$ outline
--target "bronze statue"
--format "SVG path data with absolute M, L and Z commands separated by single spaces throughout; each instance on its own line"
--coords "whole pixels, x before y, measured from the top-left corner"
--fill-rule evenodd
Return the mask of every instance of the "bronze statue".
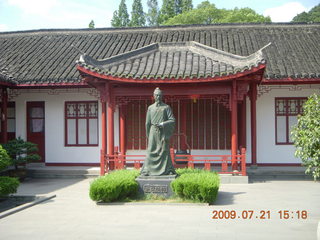
M 150 176 L 171 175 L 176 174 L 171 160 L 169 146 L 169 141 L 174 131 L 175 123 L 175 119 L 172 112 L 171 108 L 166 104 L 162 102 L 162 91 L 157 87 L 154 91 L 154 95 L 155 103 L 149 106 L 148 109 L 146 119 L 146 134 L 148 139 L 148 143 L 147 154 L 146 159 L 141 170 L 141 175 L 146 176 Z

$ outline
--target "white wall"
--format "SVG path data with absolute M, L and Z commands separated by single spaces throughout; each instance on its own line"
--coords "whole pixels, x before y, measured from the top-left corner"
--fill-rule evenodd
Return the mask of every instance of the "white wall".
M 99 163 L 100 159 L 101 137 L 101 105 L 94 91 L 87 89 L 38 90 L 35 89 L 31 90 L 22 89 L 20 90 L 14 90 L 9 93 L 10 101 L 16 101 L 16 135 L 26 139 L 26 102 L 31 101 L 45 101 L 45 141 L 46 163 Z M 320 85 L 278 86 L 269 86 L 263 85 L 259 87 L 259 96 L 257 102 L 257 163 L 298 163 L 302 162 L 294 157 L 294 145 L 275 145 L 275 97 L 307 97 L 315 92 L 320 92 Z M 93 100 L 98 101 L 99 105 L 99 146 L 93 147 L 64 147 L 64 107 L 65 101 L 88 101 Z M 250 119 L 250 102 L 247 98 L 247 162 L 251 163 L 251 142 Z M 119 146 L 119 112 L 117 108 L 115 115 L 115 146 Z M 193 150 L 191 154 L 230 154 L 230 150 L 220 151 L 215 151 Z M 126 154 L 145 154 L 145 151 L 139 151 L 129 150 Z
M 99 163 L 100 159 L 101 133 L 101 125 L 100 121 L 101 111 L 101 105 L 96 96 L 92 96 L 88 94 L 89 89 L 64 89 L 60 90 L 15 90 L 11 93 L 11 97 L 10 101 L 16 101 L 16 136 L 26 139 L 26 102 L 31 101 L 45 101 L 45 143 L 46 163 Z M 64 123 L 64 107 L 65 101 L 88 101 L 93 100 L 98 101 L 99 105 L 99 116 L 98 114 L 99 122 L 99 146 L 91 147 L 65 147 Z
M 320 85 L 315 85 L 269 86 L 264 85 L 259 87 L 259 93 L 263 94 L 257 98 L 257 163 L 301 163 L 301 160 L 294 157 L 294 153 L 295 149 L 293 145 L 275 145 L 275 97 L 307 97 L 316 92 L 320 93 Z M 250 102 L 248 99 L 247 112 L 247 137 L 248 153 L 250 153 L 251 149 L 250 147 L 251 143 L 250 139 L 251 135 L 250 130 Z M 248 159 L 251 163 L 251 154 L 248 154 Z

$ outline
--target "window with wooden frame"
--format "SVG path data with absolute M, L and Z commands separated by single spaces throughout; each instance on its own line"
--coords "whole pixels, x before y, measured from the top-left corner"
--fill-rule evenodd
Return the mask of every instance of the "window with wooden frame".
M 15 102 L 8 102 L 7 111 L 7 131 L 8 139 L 9 141 L 15 139 L 16 125 L 15 107 Z M 2 112 L 1 105 L 0 103 L 0 116 L 2 116 Z M 2 133 L 2 129 L 1 122 L 0 120 L 0 133 Z
M 98 101 L 78 101 L 76 102 L 65 102 L 65 146 L 98 146 Z
M 282 145 L 293 144 L 292 138 L 291 137 L 291 133 L 290 133 L 292 128 L 297 122 L 298 115 L 302 115 L 303 111 L 302 105 L 306 102 L 307 98 L 275 98 L 275 122 L 276 130 L 275 128 L 276 144 L 278 145 Z

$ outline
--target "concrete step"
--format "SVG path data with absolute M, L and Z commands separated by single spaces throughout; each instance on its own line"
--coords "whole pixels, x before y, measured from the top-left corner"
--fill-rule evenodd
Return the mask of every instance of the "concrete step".
M 27 166 L 28 176 L 34 178 L 93 178 L 98 177 L 100 172 L 100 168 L 98 167 L 58 167 L 44 166 L 34 165 L 31 165 Z

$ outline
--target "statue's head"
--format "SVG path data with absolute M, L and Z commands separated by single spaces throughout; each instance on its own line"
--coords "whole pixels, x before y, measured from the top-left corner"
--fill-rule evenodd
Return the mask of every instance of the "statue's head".
M 159 103 L 160 102 L 162 101 L 162 95 L 163 97 L 162 92 L 158 87 L 154 90 L 153 97 L 154 95 L 155 102 Z

